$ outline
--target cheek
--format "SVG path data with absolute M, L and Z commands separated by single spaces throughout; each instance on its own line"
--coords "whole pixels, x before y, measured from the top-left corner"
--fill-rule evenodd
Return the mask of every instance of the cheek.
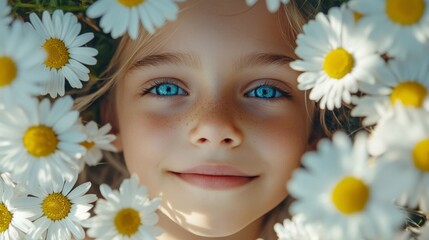
M 130 152 L 137 152 L 144 153 L 148 151 L 156 151 L 164 144 L 158 144 L 169 140 L 168 132 L 171 132 L 169 125 L 160 118 L 155 117 L 148 115 L 138 114 L 132 115 L 128 114 L 128 116 L 125 116 L 121 122 L 120 128 L 121 130 L 121 136 L 123 140 L 124 150 L 125 153 Z
M 253 143 L 255 146 L 262 150 L 266 150 L 263 156 L 271 156 L 274 158 L 280 158 L 293 160 L 297 161 L 296 156 L 301 154 L 305 150 L 307 146 L 310 124 L 306 121 L 304 117 L 293 116 L 293 114 L 287 114 L 289 115 L 281 118 L 265 119 L 262 121 L 259 127 L 253 127 L 252 137 L 254 138 Z
M 300 164 L 301 158 L 307 147 L 309 127 L 309 123 L 296 116 L 292 116 L 274 120 L 267 120 L 263 122 L 264 128 L 256 128 L 253 132 L 254 139 L 252 142 L 252 148 L 258 149 L 258 153 L 265 162 L 267 176 L 267 184 L 272 188 L 285 193 L 285 184 L 290 177 L 292 173 Z
M 171 119 L 168 120 L 164 117 L 147 113 L 134 113 L 122 115 L 120 123 L 121 135 L 125 160 L 125 161 L 130 172 L 138 174 L 142 183 L 148 185 L 149 189 L 155 190 L 157 185 L 155 183 L 160 180 L 159 176 L 160 167 L 162 163 L 161 160 L 164 159 L 169 152 L 170 147 L 175 145 L 180 134 L 177 130 L 178 129 L 178 123 Z

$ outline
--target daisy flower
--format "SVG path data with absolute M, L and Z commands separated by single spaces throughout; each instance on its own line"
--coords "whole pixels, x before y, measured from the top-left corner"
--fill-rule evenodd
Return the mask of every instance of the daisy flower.
M 18 184 L 12 179 L 12 177 L 9 172 L 4 172 L 0 174 L 0 182 L 1 182 L 12 187 L 14 190 L 14 196 L 17 197 L 26 197 L 28 194 L 26 185 Z
M 14 190 L 14 186 L 7 182 L 10 180 L 3 181 L 4 177 L 8 178 L 3 173 L 0 179 L 0 239 L 11 239 L 13 240 L 24 239 L 26 235 L 25 234 L 34 226 L 30 220 L 32 214 L 16 206 L 16 196 Z
M 71 13 L 64 13 L 60 10 L 54 10 L 52 18 L 47 11 L 43 12 L 42 20 L 34 13 L 30 14 L 31 25 L 28 23 L 29 28 L 35 30 L 39 37 L 39 45 L 46 51 L 48 56 L 44 64 L 44 68 L 50 75 L 50 80 L 45 89 L 45 94 L 49 93 L 52 98 L 58 95 L 63 96 L 65 91 L 65 78 L 73 88 L 80 88 L 83 86 L 81 81 L 89 81 L 89 69 L 82 64 L 93 65 L 98 61 L 93 57 L 99 53 L 96 49 L 88 47 L 81 47 L 93 39 L 94 33 L 86 33 L 79 35 L 82 26 L 77 22 L 77 18 Z
M 425 212 L 429 212 L 429 112 L 424 111 L 412 108 L 404 108 L 398 104 L 385 118 L 381 119 L 375 128 L 370 139 L 370 145 L 369 152 L 377 158 L 380 168 L 390 174 L 389 178 L 392 185 L 403 191 L 403 195 L 397 200 L 400 205 L 405 205 L 412 209 L 418 207 Z
M 418 240 L 412 236 L 414 235 L 410 232 L 411 231 L 406 230 L 400 230 L 400 231 L 396 233 L 396 235 L 390 240 Z
M 17 103 L 25 105 L 30 101 L 32 97 L 40 95 L 43 90 L 43 84 L 48 80 L 49 76 L 43 72 L 41 65 L 47 56 L 42 49 L 38 49 L 38 42 L 36 36 L 29 32 L 25 32 L 23 23 L 19 21 L 15 21 L 10 27 L 0 27 L 0 101 L 0 109 L 7 107 L 14 107 Z M 0 12 L 2 8 L 0 5 Z
M 180 2 L 184 0 L 101 0 L 93 3 L 87 10 L 87 15 L 92 18 L 96 18 L 101 17 L 100 24 L 101 27 L 105 33 L 111 33 L 113 38 L 117 38 L 123 35 L 127 30 L 129 35 L 132 39 L 136 39 L 138 35 L 140 22 L 148 32 L 152 34 L 155 32 L 155 28 L 159 28 L 163 26 L 166 20 L 175 20 L 177 16 L 179 9 L 175 2 Z
M 111 129 L 111 125 L 107 124 L 99 129 L 96 122 L 92 121 L 84 126 L 82 130 L 87 135 L 86 140 L 80 143 L 80 144 L 86 148 L 86 153 L 81 157 L 80 162 L 82 163 L 86 163 L 91 166 L 97 165 L 102 158 L 102 154 L 101 150 L 116 152 L 116 148 L 110 143 L 117 138 L 112 134 L 107 134 Z
M 277 12 L 280 7 L 281 3 L 285 4 L 289 3 L 289 0 L 266 0 L 266 4 L 269 11 L 272 13 Z M 249 6 L 253 6 L 258 0 L 246 0 L 247 5 Z
M 51 178 L 60 178 L 70 179 L 77 173 L 78 169 L 76 161 L 73 157 L 76 153 L 84 153 L 85 149 L 79 143 L 85 140 L 85 135 L 80 132 L 81 126 L 77 124 L 78 112 L 72 110 L 73 101 L 71 96 L 58 99 L 52 106 L 49 99 L 43 99 L 40 103 L 36 100 L 32 101 L 28 106 L 24 107 L 1 111 L 0 118 L 0 165 L 9 170 L 15 181 L 31 186 L 40 182 L 47 181 L 51 181 Z
M 377 74 L 375 84 L 362 84 L 360 88 L 366 95 L 360 98 L 354 96 L 351 101 L 356 105 L 351 112 L 351 116 L 365 117 L 363 124 L 368 125 L 374 124 L 392 108 L 398 102 L 407 107 L 422 108 L 429 110 L 429 60 L 426 58 L 411 58 L 406 60 L 395 59 L 388 62 L 386 67 L 380 68 Z
M 420 230 L 420 237 L 419 235 L 418 240 L 425 240 L 429 239 L 429 225 L 427 222 Z
M 33 188 L 29 191 L 32 196 L 25 200 L 20 202 L 24 209 L 34 214 L 34 227 L 29 234 L 30 239 L 39 239 L 41 236 L 44 239 L 60 239 L 65 240 L 71 239 L 71 234 L 76 239 L 84 239 L 85 233 L 80 223 L 90 217 L 89 211 L 93 206 L 91 203 L 97 200 L 95 194 L 86 194 L 92 183 L 87 182 L 80 185 L 73 189 L 76 182 L 77 176 L 70 181 L 59 181 L 59 179 L 41 184 L 39 188 Z
M 279 240 L 322 240 L 321 234 L 321 230 L 315 226 L 307 225 L 303 224 L 303 215 L 297 215 L 290 219 L 284 219 L 283 224 L 277 223 L 273 226 Z
M 4 172 L 0 174 L 0 184 L 4 184 L 8 185 L 12 187 L 15 187 L 15 184 L 12 179 L 10 175 L 10 173 L 6 172 Z
M 9 15 L 11 11 L 11 7 L 8 5 L 8 1 L 6 0 L 0 0 L 0 28 L 2 28 L 8 25 L 12 20 L 12 19 Z
M 404 230 L 402 231 L 401 231 L 396 234 L 392 240 L 415 240 L 415 238 L 412 238 L 412 236 L 411 232 L 407 231 L 408 230 Z
M 343 6 L 340 8 L 335 6 L 329 10 L 328 15 L 321 13 L 317 14 L 316 18 L 303 27 L 303 33 L 298 35 L 296 53 L 302 60 L 293 61 L 290 65 L 293 69 L 304 72 L 298 76 L 298 88 L 301 90 L 311 90 L 309 97 L 311 100 L 320 101 L 320 107 L 324 110 L 326 108 L 330 110 L 341 107 L 342 102 L 351 103 L 351 93 L 358 92 L 358 81 L 373 82 L 375 70 L 384 63 L 380 56 L 376 53 L 374 44 L 367 41 L 365 32 L 355 24 L 354 13 Z
M 105 199 L 98 199 L 95 209 L 96 215 L 87 222 L 89 228 L 87 232 L 89 236 L 98 239 L 134 239 L 155 240 L 157 236 L 161 234 L 162 230 L 155 226 L 158 220 L 158 215 L 155 213 L 161 201 L 157 198 L 150 201 L 147 197 L 147 192 L 145 186 L 139 186 L 137 175 L 133 175 L 130 179 L 123 180 L 119 190 L 113 190 L 108 186 L 104 184 L 100 186 L 101 193 Z
M 362 18 L 359 20 L 361 24 L 371 29 L 371 33 L 369 37 L 378 43 L 378 47 L 381 52 L 387 52 L 388 55 L 403 58 L 409 53 L 420 55 L 422 50 L 427 47 L 429 36 L 429 0 L 354 0 L 349 2 L 348 6 L 352 9 L 362 14 Z
M 319 152 L 310 152 L 304 155 L 303 160 L 304 169 L 300 169 L 295 172 L 292 179 L 288 184 L 289 192 L 298 200 L 291 205 L 291 214 L 304 214 L 305 222 L 318 225 L 330 235 L 323 236 L 330 240 L 339 239 L 391 239 L 405 218 L 402 212 L 394 206 L 393 201 L 399 194 L 395 188 L 386 187 L 386 183 L 383 177 L 384 172 L 378 172 L 376 168 L 368 164 L 366 133 L 357 133 L 354 145 L 345 133 L 338 132 L 333 135 L 332 143 L 325 139 L 320 141 L 318 146 Z

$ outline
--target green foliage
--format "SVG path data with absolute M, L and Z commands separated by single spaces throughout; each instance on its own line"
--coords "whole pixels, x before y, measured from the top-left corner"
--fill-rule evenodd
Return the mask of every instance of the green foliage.
M 30 0 L 32 1 L 24 0 L 8 0 L 9 4 L 12 8 L 12 15 L 16 17 L 24 17 L 28 14 L 32 12 L 40 13 L 46 10 L 52 12 L 57 9 L 62 9 L 63 11 L 74 12 L 82 12 L 86 10 L 95 0 L 83 0 L 79 1 L 63 0 Z

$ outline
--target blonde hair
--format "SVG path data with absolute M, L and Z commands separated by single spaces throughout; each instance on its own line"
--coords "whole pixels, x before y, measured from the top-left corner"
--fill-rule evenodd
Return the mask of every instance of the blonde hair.
M 75 109 L 82 111 L 92 104 L 97 101 L 103 101 L 101 114 L 111 114 L 113 117 L 116 108 L 114 98 L 115 91 L 112 91 L 119 80 L 124 78 L 135 62 L 141 57 L 150 55 L 158 49 L 162 44 L 159 40 L 159 36 L 165 32 L 165 27 L 152 35 L 145 33 L 140 34 L 137 40 L 133 40 L 126 36 L 121 39 L 117 48 L 107 68 L 102 75 L 102 79 L 97 83 L 99 86 L 96 91 L 76 99 Z M 282 34 L 286 44 L 291 44 L 287 47 L 295 48 L 295 41 L 293 41 L 302 30 L 302 26 L 318 12 L 320 8 L 321 1 L 317 0 L 315 4 L 311 4 L 306 0 L 293 0 L 278 11 L 278 19 L 280 23 Z M 97 185 L 104 183 L 110 184 L 112 188 L 117 188 L 124 178 L 128 177 L 129 174 L 125 166 L 122 154 L 105 153 L 104 163 L 96 167 L 87 167 L 80 176 L 81 181 L 90 181 Z M 289 217 L 288 208 L 292 198 L 288 197 L 285 200 L 265 215 L 263 228 L 260 237 L 266 240 L 277 239 L 276 235 L 273 229 L 275 223 L 280 222 Z M 322 113 L 320 122 L 314 120 L 313 128 L 320 128 L 320 123 L 325 121 Z M 117 132 L 117 120 L 110 118 L 110 122 L 113 126 L 113 132 Z M 107 117 L 102 115 L 100 118 L 102 123 Z M 98 190 L 93 186 L 92 191 L 99 194 Z M 315 134 L 320 134 L 317 130 Z

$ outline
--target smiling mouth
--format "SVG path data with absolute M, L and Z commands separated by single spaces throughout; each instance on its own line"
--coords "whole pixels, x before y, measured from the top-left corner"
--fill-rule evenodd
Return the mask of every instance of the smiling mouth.
M 213 175 L 193 173 L 186 173 L 170 172 L 176 176 L 183 181 L 195 186 L 205 189 L 218 190 L 226 190 L 240 187 L 245 185 L 253 181 L 258 176 L 245 176 L 223 175 Z
M 210 167 L 204 166 L 202 167 L 197 167 L 189 170 L 178 172 L 170 172 L 175 176 L 185 182 L 198 187 L 206 189 L 217 190 L 226 190 L 240 187 L 245 185 L 251 182 L 259 176 L 249 176 L 247 175 L 226 167 Z

